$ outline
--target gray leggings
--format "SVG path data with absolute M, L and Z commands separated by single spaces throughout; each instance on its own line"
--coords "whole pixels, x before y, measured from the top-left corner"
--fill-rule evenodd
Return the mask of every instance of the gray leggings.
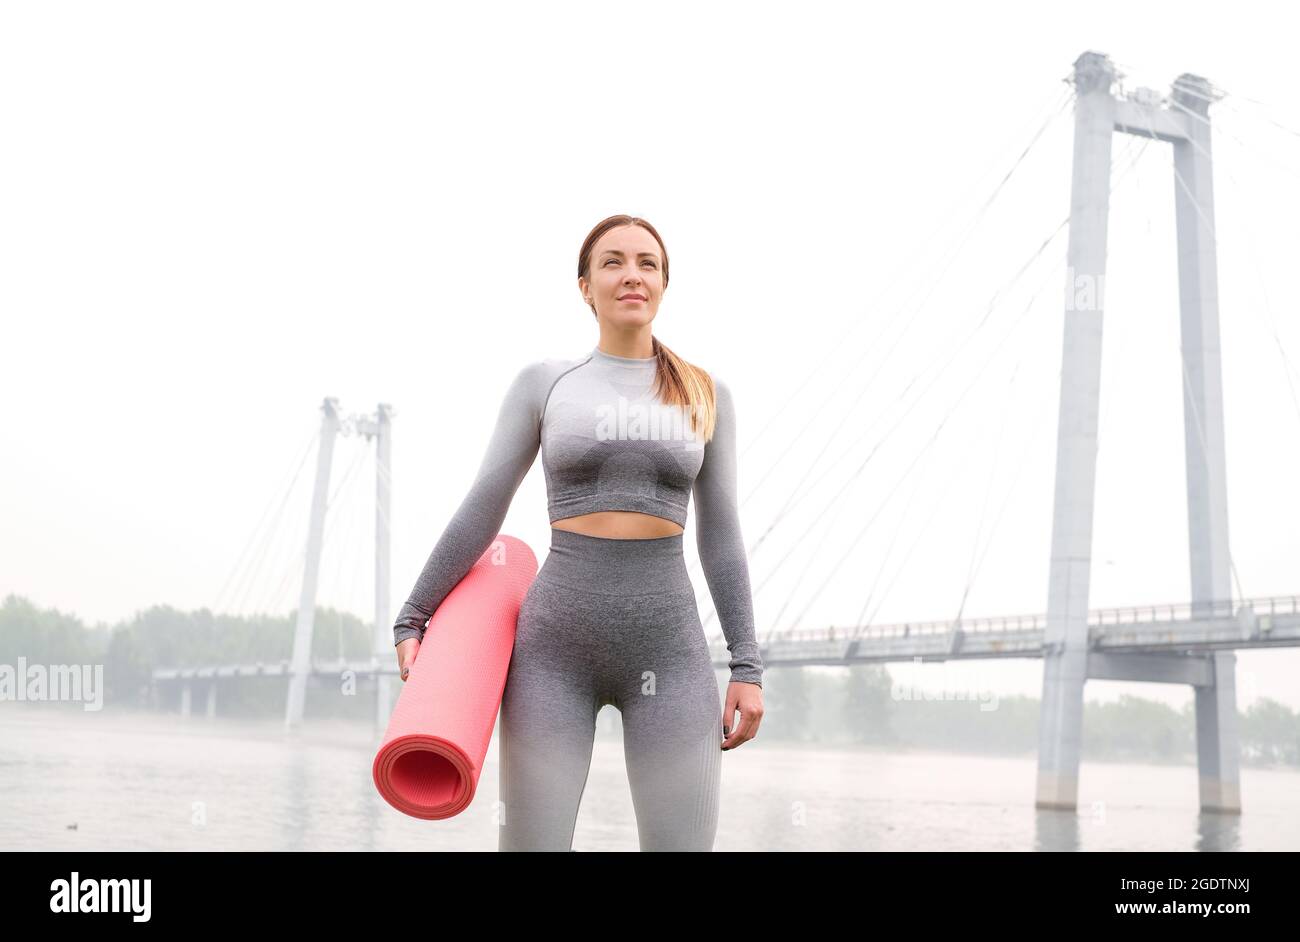
M 571 850 L 576 817 L 590 767 L 597 712 L 610 703 L 622 713 L 625 758 L 642 851 L 677 850 L 712 851 L 717 826 L 721 771 L 722 701 L 683 555 L 683 534 L 651 539 L 609 539 L 552 528 L 550 552 L 523 600 L 500 713 L 500 767 L 499 850 Z

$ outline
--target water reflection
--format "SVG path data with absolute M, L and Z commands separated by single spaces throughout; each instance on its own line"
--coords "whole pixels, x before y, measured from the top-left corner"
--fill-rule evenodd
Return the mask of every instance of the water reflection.
M 1081 839 L 1078 812 L 1064 809 L 1036 809 L 1035 822 L 1035 838 L 1034 849 L 1040 851 L 1078 851 L 1081 846 Z
M 1200 851 L 1237 851 L 1244 850 L 1241 841 L 1241 813 L 1201 812 L 1198 818 L 1197 837 L 1194 849 Z

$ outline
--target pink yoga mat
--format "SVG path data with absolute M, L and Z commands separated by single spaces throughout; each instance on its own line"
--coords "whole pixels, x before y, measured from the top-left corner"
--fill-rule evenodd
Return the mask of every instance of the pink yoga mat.
M 373 762 L 373 778 L 380 793 L 396 809 L 414 817 L 437 820 L 458 814 L 472 802 L 505 687 L 520 606 L 538 570 L 536 557 L 524 541 L 501 534 L 437 608 L 429 622 L 416 659 L 398 697 L 382 743 Z

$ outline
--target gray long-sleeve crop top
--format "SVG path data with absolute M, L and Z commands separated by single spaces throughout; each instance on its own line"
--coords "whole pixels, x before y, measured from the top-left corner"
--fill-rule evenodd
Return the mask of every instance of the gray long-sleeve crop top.
M 691 426 L 684 407 L 664 405 L 652 397 L 657 358 L 629 358 L 609 354 L 596 347 L 579 359 L 545 359 L 528 364 L 518 373 L 505 394 L 487 451 L 470 489 L 437 542 L 394 624 L 395 644 L 412 637 L 421 638 L 432 613 L 496 539 L 516 492 L 541 449 L 551 521 L 604 510 L 640 511 L 686 525 L 688 498 L 693 493 L 698 516 L 696 538 L 699 557 L 730 653 L 731 680 L 761 685 L 763 666 L 756 640 L 750 579 L 738 514 L 735 413 L 729 386 L 714 376 L 717 415 L 714 436 L 705 444 Z

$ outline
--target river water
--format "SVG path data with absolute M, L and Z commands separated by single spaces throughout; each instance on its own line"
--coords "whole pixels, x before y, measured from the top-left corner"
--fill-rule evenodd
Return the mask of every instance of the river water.
M 380 798 L 370 774 L 380 736 L 362 723 L 309 719 L 299 731 L 285 732 L 281 723 L 115 710 L 100 711 L 7 702 L 0 709 L 0 850 L 496 850 L 497 739 L 491 743 L 474 802 L 451 820 L 425 821 L 402 815 Z M 1083 762 L 1077 811 L 1037 811 L 1033 805 L 1036 764 L 1033 754 L 1011 757 L 803 745 L 760 737 L 723 756 L 723 798 L 715 851 L 1173 850 L 1299 850 L 1300 846 L 1300 770 L 1241 769 L 1242 815 L 1200 814 L 1198 807 L 1194 765 Z M 602 734 L 597 739 L 572 846 L 578 851 L 637 850 L 636 824 L 619 738 Z

